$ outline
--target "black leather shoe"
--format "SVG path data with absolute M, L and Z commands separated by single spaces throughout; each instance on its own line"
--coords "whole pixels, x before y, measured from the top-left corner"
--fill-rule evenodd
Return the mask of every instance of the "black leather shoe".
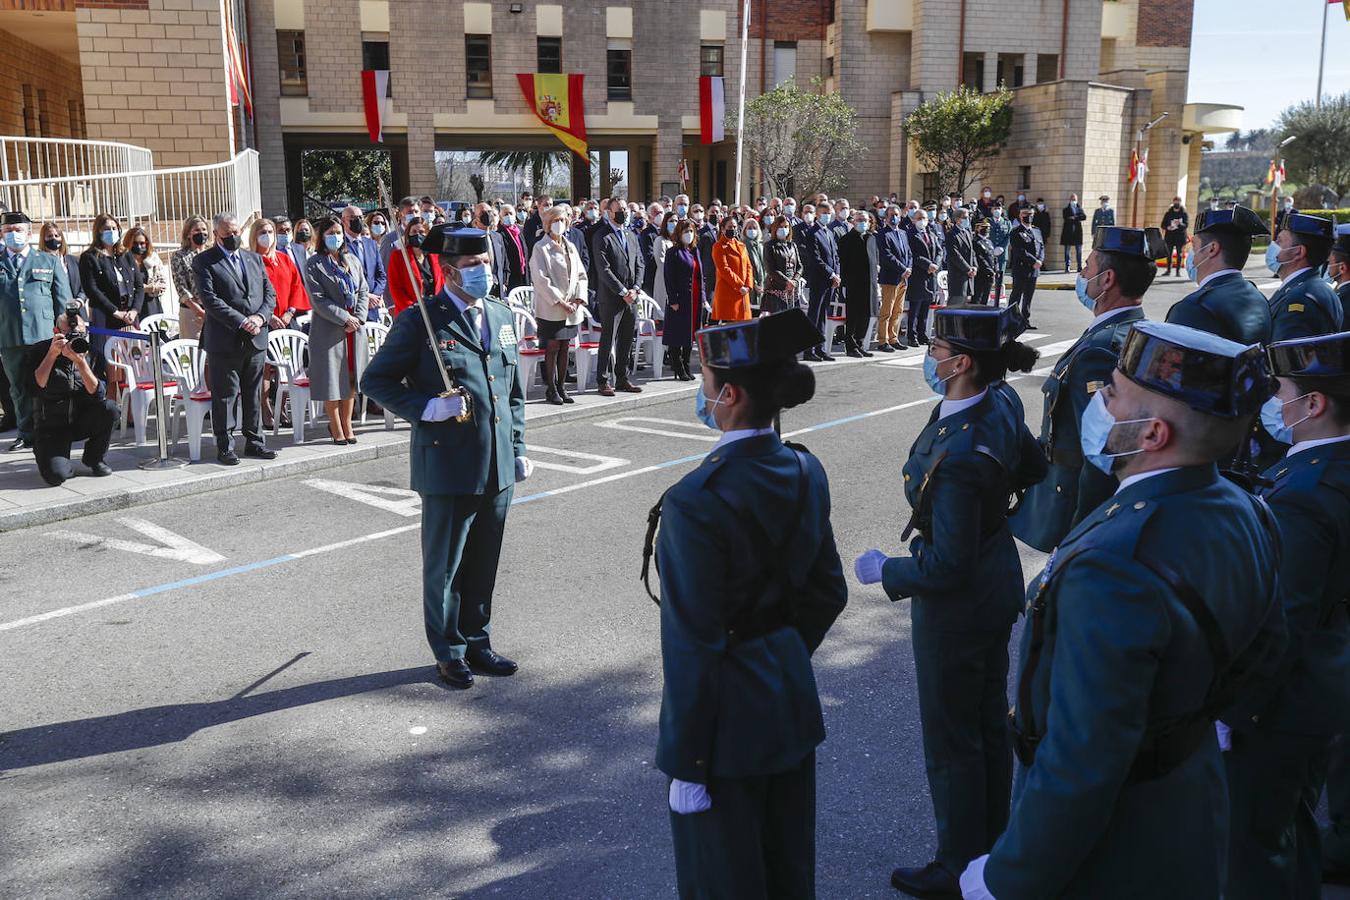
M 876 351 L 887 353 L 892 353 L 896 352 L 896 347 L 890 344 L 879 344 Z
M 626 382 L 615 385 L 618 392 L 633 393 L 642 393 L 644 389 L 630 382 Z
M 502 677 L 513 675 L 518 669 L 517 663 L 497 653 L 489 647 L 479 649 L 471 648 L 466 654 L 465 658 L 470 668 L 479 674 Z
M 865 349 L 859 348 L 859 351 L 864 358 L 871 358 L 875 356 L 874 352 Z
M 461 690 L 471 688 L 474 683 L 474 677 L 467 663 L 462 659 L 458 659 L 436 663 L 437 673 L 441 681 L 450 687 Z
M 113 474 L 113 470 L 104 461 L 100 461 L 90 466 L 91 474 L 95 477 L 106 477 Z
M 227 466 L 234 466 L 239 464 L 239 459 L 236 453 L 230 447 L 217 452 L 217 461 L 221 464 Z
M 828 353 L 819 350 L 816 357 L 817 361 L 825 362 L 830 361 L 835 361 L 835 357 Z
M 245 447 L 244 456 L 266 460 L 271 460 L 277 458 L 277 451 L 270 449 L 265 446 L 255 445 L 251 445 Z M 347 443 L 354 443 L 348 439 Z
M 33 445 L 31 441 L 20 437 L 9 445 L 7 452 L 15 452 L 25 450 L 33 449 Z
M 961 899 L 961 892 L 958 879 L 937 862 L 932 862 L 923 867 L 902 867 L 894 870 L 891 877 L 892 886 L 902 892 L 917 898 L 936 898 L 942 900 L 949 898 Z
M 849 347 L 846 350 L 846 355 L 851 358 L 863 358 L 863 353 L 859 348 Z

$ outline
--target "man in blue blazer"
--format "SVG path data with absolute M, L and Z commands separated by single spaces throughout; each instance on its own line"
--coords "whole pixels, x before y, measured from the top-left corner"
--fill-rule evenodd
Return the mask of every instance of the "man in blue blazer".
M 353 206 L 349 206 L 342 211 L 341 217 L 348 250 L 361 261 L 368 286 L 369 301 L 368 321 L 379 321 L 387 284 L 387 273 L 381 259 L 379 246 L 375 240 L 365 235 L 366 227 L 360 208 Z
M 878 247 L 880 260 L 878 280 L 881 286 L 881 306 L 877 326 L 878 351 L 893 352 L 905 346 L 903 339 L 899 334 L 898 327 L 902 316 L 907 283 L 911 270 L 911 255 L 907 230 L 902 227 L 903 217 L 899 207 L 893 204 L 886 212 L 886 216 L 879 233 Z
M 937 273 L 942 263 L 942 250 L 929 225 L 928 212 L 922 209 L 913 217 L 914 229 L 908 236 L 911 260 L 911 275 L 907 287 L 908 311 L 906 322 L 907 342 L 911 346 L 928 343 L 927 331 L 929 310 L 936 296 L 938 286 Z
M 261 395 L 269 322 L 276 306 L 276 294 L 259 255 L 240 248 L 240 225 L 232 214 L 225 213 L 214 217 L 215 246 L 195 256 L 192 267 L 206 315 L 201 334 L 201 346 L 207 354 L 208 381 L 211 394 L 211 416 L 219 462 L 230 467 L 240 462 L 232 446 L 236 427 L 245 435 L 244 455 L 267 460 L 275 458 L 277 452 L 266 447 L 261 421 Z
M 837 243 L 830 228 L 817 219 L 817 210 L 829 210 L 827 203 L 819 206 L 806 205 L 803 215 L 804 225 L 799 231 L 801 256 L 809 294 L 808 317 L 819 332 L 827 334 L 825 323 L 841 282 Z M 828 334 L 826 342 L 806 352 L 802 358 L 817 361 L 831 361 L 835 358 L 827 352 Z

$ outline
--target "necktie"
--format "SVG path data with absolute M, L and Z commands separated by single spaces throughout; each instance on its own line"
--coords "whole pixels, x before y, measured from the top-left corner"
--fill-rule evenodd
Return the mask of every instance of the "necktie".
M 466 307 L 465 312 L 470 329 L 479 338 L 483 345 L 484 349 L 487 349 L 487 341 L 483 338 L 480 317 L 480 308 L 476 305 Z

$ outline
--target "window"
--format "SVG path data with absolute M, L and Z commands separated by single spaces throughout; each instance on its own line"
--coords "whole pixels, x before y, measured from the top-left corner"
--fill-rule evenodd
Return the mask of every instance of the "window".
M 937 173 L 929 172 L 921 173 L 922 193 L 922 197 L 924 201 L 935 200 L 940 192 L 938 177 Z
M 35 95 L 33 85 L 25 83 L 21 85 L 22 107 L 22 117 L 25 137 L 38 137 L 38 120 Z
M 985 65 L 983 53 L 964 53 L 961 76 L 961 84 L 981 93 L 984 88 Z
M 628 101 L 632 100 L 631 81 L 631 49 L 620 49 L 610 48 L 607 52 L 607 99 L 611 101 Z
M 773 86 L 776 87 L 790 80 L 795 80 L 797 65 L 797 42 L 776 41 L 773 46 Z
M 726 160 L 716 160 L 714 164 L 714 194 L 718 197 L 725 197 L 729 196 L 728 185 L 728 164 Z
M 492 98 L 491 52 L 491 35 L 465 34 L 466 97 L 472 99 L 483 99 Z
M 701 67 L 700 76 L 724 76 L 724 45 L 718 44 L 701 45 L 700 52 Z
M 296 30 L 277 30 L 277 37 L 279 74 L 280 78 L 280 92 L 282 96 L 307 96 L 306 53 L 304 32 Z
M 825 58 L 825 76 L 828 78 L 833 77 L 835 73 L 835 61 L 833 56 Z
M 69 135 L 74 138 L 83 139 L 86 135 L 84 123 L 84 113 L 82 101 L 75 99 L 68 99 L 67 103 L 69 123 Z
M 557 74 L 562 73 L 562 39 L 558 37 L 537 37 L 537 72 L 542 73 L 552 73 Z
M 1031 166 L 1019 166 L 1018 190 L 1026 190 L 1031 188 Z
M 387 39 L 363 40 L 362 45 L 363 69 L 370 70 L 383 70 L 388 71 L 390 66 L 389 43 Z M 392 96 L 392 86 L 393 80 L 391 76 L 386 86 L 386 97 Z
M 48 113 L 48 101 L 46 89 L 39 88 L 37 91 L 37 106 L 38 126 L 39 134 L 44 137 L 52 135 Z
M 1037 57 L 1036 74 L 1036 84 L 1058 80 L 1059 58 L 1057 54 L 1042 54 Z

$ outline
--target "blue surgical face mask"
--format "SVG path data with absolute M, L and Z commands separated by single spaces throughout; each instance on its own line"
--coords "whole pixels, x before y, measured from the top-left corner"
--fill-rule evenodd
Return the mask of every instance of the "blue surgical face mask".
M 330 252 L 338 250 L 342 246 L 343 240 L 343 236 L 338 234 L 324 234 L 324 247 Z
M 680 204 L 676 206 L 676 212 L 677 216 L 682 217 L 687 216 L 689 208 L 686 204 Z
M 717 398 L 713 400 L 709 400 L 704 393 L 701 381 L 699 386 L 695 393 L 695 414 L 700 421 L 712 430 L 720 431 L 720 428 L 716 422 L 710 406 L 716 406 L 722 402 L 722 397 L 726 387 L 725 385 L 720 389 Z
M 795 204 L 788 204 L 784 206 L 784 211 L 787 216 L 791 216 L 795 214 L 796 210 Z
M 863 234 L 867 232 L 868 228 L 868 224 L 865 222 L 859 222 L 854 224 L 854 228 L 858 233 Z
M 279 249 L 284 249 L 288 247 L 291 242 L 291 235 L 288 233 L 281 233 L 277 235 L 277 245 Z
M 509 213 L 502 216 L 501 220 L 504 225 L 514 225 L 516 221 L 516 215 Z
M 1266 249 L 1265 258 L 1265 263 L 1269 271 L 1273 274 L 1278 275 L 1281 264 L 1278 259 L 1281 249 L 1278 244 L 1272 242 Z
M 1094 311 L 1095 307 L 1096 299 L 1091 297 L 1086 290 L 1089 283 L 1104 274 L 1100 272 L 1089 279 L 1085 278 L 1081 273 L 1077 276 L 1075 287 L 1077 296 L 1081 304 L 1090 312 Z
M 1187 253 L 1185 260 L 1185 265 L 1188 279 L 1193 282 L 1198 282 L 1198 276 L 1196 264 L 1194 257 L 1194 250 Z
M 4 233 L 4 242 L 6 247 L 11 250 L 18 251 L 22 250 L 27 244 L 27 236 L 24 232 L 15 230 Z
M 1112 430 L 1118 425 L 1149 421 L 1148 418 L 1118 421 L 1114 418 L 1106 407 L 1104 395 L 1098 391 L 1093 397 L 1083 414 L 1080 426 L 1080 445 L 1085 458 L 1095 467 L 1107 475 L 1113 474 L 1114 459 L 1143 453 L 1142 449 L 1116 453 L 1106 453 L 1106 447 Z
M 666 229 L 668 233 L 673 234 L 678 224 L 678 220 L 673 219 L 666 224 Z
M 104 245 L 111 247 L 118 241 L 120 235 L 117 230 L 109 229 L 105 229 L 100 234 L 100 238 Z
M 957 357 L 949 357 L 940 361 L 936 359 L 930 353 L 925 356 L 923 366 L 924 378 L 931 390 L 939 396 L 945 396 L 946 382 L 955 376 L 955 372 L 945 378 L 939 377 L 938 372 L 938 366 Z
M 786 240 L 790 231 L 785 227 L 781 227 L 775 230 L 775 235 L 778 240 Z
M 458 269 L 460 286 L 464 293 L 475 299 L 481 299 L 489 293 L 493 281 L 489 266 L 483 262 L 472 266 Z
M 371 225 L 371 231 L 373 236 L 380 237 L 384 235 L 387 230 L 385 225 L 381 223 L 376 223 Z
M 274 234 L 264 232 L 257 235 L 257 240 L 258 246 L 261 248 L 266 249 L 271 247 L 274 241 Z
M 1295 441 L 1293 431 L 1295 427 L 1308 419 L 1311 415 L 1307 415 L 1292 424 L 1285 424 L 1282 410 L 1285 405 L 1304 399 L 1309 395 L 1305 394 L 1288 401 L 1281 401 L 1279 397 L 1273 396 L 1266 401 L 1261 410 L 1261 421 L 1267 432 L 1279 442 L 1292 445 Z

